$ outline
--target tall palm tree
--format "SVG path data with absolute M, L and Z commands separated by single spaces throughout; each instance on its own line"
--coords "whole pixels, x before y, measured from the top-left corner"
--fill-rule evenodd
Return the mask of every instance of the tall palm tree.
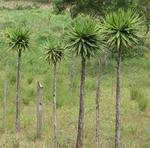
M 99 48 L 99 44 L 100 40 L 99 35 L 99 26 L 98 26 L 96 21 L 95 21 L 89 17 L 79 17 L 73 22 L 70 32 L 69 30 L 68 36 L 69 42 L 68 47 L 75 55 L 76 56 L 80 56 L 81 58 L 81 74 L 80 93 L 80 101 L 79 112 L 78 127 L 78 131 L 76 143 L 76 148 L 80 148 L 83 147 L 83 137 L 84 119 L 84 104 L 85 86 L 85 74 L 86 64 L 86 60 L 93 56 L 95 56 L 98 51 L 100 51 Z
M 138 14 L 132 10 L 129 10 L 125 11 L 120 9 L 116 12 L 106 15 L 105 19 L 103 21 L 103 26 L 102 31 L 104 36 L 107 41 L 108 45 L 114 49 L 117 54 L 116 61 L 117 61 L 116 72 L 116 115 L 115 134 L 115 146 L 116 148 L 120 148 L 120 114 L 121 94 L 121 88 L 120 84 L 121 70 L 121 60 L 123 53 L 122 55 L 123 50 L 128 50 L 131 46 L 135 45 L 139 42 L 142 37 L 142 35 L 140 35 L 142 30 L 144 22 L 143 17 L 142 17 Z
M 99 148 L 100 146 L 100 89 L 101 75 L 101 69 L 102 71 L 101 64 L 101 60 L 98 59 L 98 68 L 97 77 L 97 81 L 96 96 L 95 102 L 96 106 L 96 147 Z
M 28 29 L 24 27 L 19 27 L 17 28 L 16 28 L 10 31 L 7 35 L 8 43 L 11 50 L 16 51 L 17 51 L 18 55 L 17 72 L 17 86 L 16 103 L 16 128 L 18 132 L 20 129 L 20 74 L 21 62 L 21 58 L 22 52 L 26 50 L 27 49 L 29 49 L 30 43 L 30 33 Z
M 61 43 L 54 39 L 55 40 L 47 40 L 44 46 L 42 47 L 46 50 L 45 54 L 45 58 L 46 60 L 49 64 L 53 64 L 53 116 L 54 132 L 54 147 L 57 147 L 58 141 L 58 133 L 57 120 L 56 105 L 56 73 L 57 63 L 58 63 L 62 60 L 64 47 L 63 46 Z

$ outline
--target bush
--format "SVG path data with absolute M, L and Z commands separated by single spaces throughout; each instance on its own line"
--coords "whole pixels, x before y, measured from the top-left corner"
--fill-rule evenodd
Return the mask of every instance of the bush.
M 28 106 L 30 102 L 30 101 L 29 97 L 27 100 L 27 98 L 23 98 L 22 100 L 24 105 L 27 105 Z
M 139 108 L 141 111 L 145 111 L 146 110 L 148 106 L 148 103 L 147 98 L 146 100 L 144 93 L 140 90 L 142 89 L 136 88 L 132 88 L 130 92 L 130 96 L 132 100 L 135 100 L 138 104 Z
M 32 84 L 33 80 L 33 78 L 28 78 L 27 82 L 28 82 L 29 85 Z
M 136 101 L 140 99 L 141 98 L 143 98 L 143 93 L 139 90 L 141 89 L 133 88 L 132 88 L 130 92 L 130 95 L 131 99 Z
M 23 97 L 22 101 L 24 105 L 28 106 L 29 105 L 31 101 L 36 100 L 34 99 L 38 96 L 36 96 L 36 92 L 32 87 L 28 87 L 28 89 L 25 89 L 23 92 L 25 91 L 26 93 Z
M 64 2 L 63 0 L 54 0 L 52 1 L 53 3 L 53 8 L 55 13 L 58 14 L 62 13 L 65 9 Z

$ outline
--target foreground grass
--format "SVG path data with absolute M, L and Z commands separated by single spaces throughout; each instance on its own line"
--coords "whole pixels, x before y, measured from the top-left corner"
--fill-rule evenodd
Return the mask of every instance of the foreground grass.
M 45 63 L 42 56 L 43 52 L 40 46 L 47 36 L 60 36 L 61 32 L 63 32 L 65 27 L 69 24 L 70 19 L 68 14 L 64 15 L 52 16 L 50 22 L 49 19 L 50 10 L 34 9 L 29 10 L 0 10 L 0 28 L 2 32 L 8 27 L 12 27 L 20 24 L 24 24 L 28 26 L 32 33 L 32 48 L 23 55 L 21 81 L 22 87 L 21 91 L 22 95 L 22 109 L 21 122 L 22 128 L 20 133 L 16 134 L 15 129 L 15 105 L 16 85 L 15 87 L 16 79 L 16 66 L 17 54 L 8 50 L 6 45 L 1 37 L 0 44 L 0 83 L 1 87 L 0 92 L 1 109 L 0 116 L 1 120 L 0 127 L 1 125 L 0 136 L 0 147 L 7 148 L 18 147 L 22 148 L 26 147 L 31 148 L 43 148 L 52 147 L 53 143 L 52 106 L 52 80 L 51 67 Z M 149 70 L 150 66 L 150 56 L 149 54 L 144 57 L 131 60 L 124 61 L 123 65 L 122 84 L 123 88 L 122 95 L 122 113 L 121 118 L 122 126 L 121 130 L 122 138 L 122 148 L 149 148 L 150 142 L 149 140 L 150 136 L 150 106 L 149 104 L 150 94 L 149 90 L 150 86 L 150 78 L 149 80 L 150 72 Z M 70 59 L 66 58 L 58 67 L 58 75 L 57 85 L 58 92 L 57 97 L 59 136 L 59 148 L 70 148 L 74 147 L 75 143 L 77 127 L 79 94 L 80 70 L 80 63 L 78 58 L 74 62 L 74 68 L 75 78 L 73 91 L 68 91 L 69 75 L 69 64 Z M 115 111 L 115 62 L 111 61 L 105 70 L 101 85 L 102 89 L 101 106 L 101 148 L 112 148 L 114 143 Z M 86 84 L 85 121 L 85 138 L 84 142 L 85 148 L 91 148 L 95 147 L 95 99 L 96 77 L 95 79 L 97 65 L 95 61 L 91 60 L 88 64 Z M 36 139 L 36 100 L 37 96 L 36 89 L 38 80 L 41 81 L 44 87 L 43 122 L 43 134 L 41 139 Z M 4 133 L 2 118 L 4 76 L 5 72 L 4 72 L 6 61 L 8 61 L 8 80 L 7 113 L 6 131 Z M 143 92 L 143 97 L 148 100 L 148 106 L 145 111 L 140 111 L 138 104 L 135 100 L 131 100 L 130 95 L 131 89 L 134 87 Z

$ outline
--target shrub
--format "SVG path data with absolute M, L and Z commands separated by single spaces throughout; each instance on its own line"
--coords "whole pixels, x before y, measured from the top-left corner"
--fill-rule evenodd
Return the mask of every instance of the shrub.
M 28 98 L 23 98 L 22 100 L 24 105 L 27 105 L 28 106 L 30 102 L 30 98 L 26 97 Z
M 143 98 L 143 93 L 141 92 L 140 91 L 138 88 L 132 88 L 130 92 L 130 95 L 131 99 L 136 101 L 140 99 L 141 98 Z
M 59 14 L 65 10 L 64 1 L 62 0 L 53 0 L 53 5 L 54 13 Z
M 28 78 L 27 81 L 29 85 L 32 84 L 33 80 L 33 78 Z
M 145 111 L 146 110 L 148 106 L 148 103 L 147 98 L 146 100 L 144 93 L 140 90 L 142 89 L 136 88 L 132 88 L 130 92 L 130 96 L 132 100 L 135 100 L 138 104 L 139 108 L 141 111 Z

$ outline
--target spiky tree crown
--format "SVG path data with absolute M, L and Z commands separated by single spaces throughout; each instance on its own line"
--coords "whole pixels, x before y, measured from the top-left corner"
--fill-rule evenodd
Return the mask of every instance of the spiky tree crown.
M 74 56 L 79 56 L 79 55 L 83 58 L 90 58 L 91 56 L 95 56 L 98 51 L 100 51 L 99 44 L 100 46 L 100 39 L 99 32 L 100 28 L 96 21 L 89 17 L 85 17 L 81 16 L 77 18 L 73 22 L 71 28 L 68 34 L 68 38 L 69 42 L 68 48 L 76 55 Z
M 8 43 L 10 47 L 10 49 L 15 50 L 17 50 L 17 52 L 22 51 L 23 51 L 29 48 L 30 44 L 30 33 L 28 29 L 29 28 L 19 27 L 14 29 L 13 29 L 9 31 L 7 35 Z
M 114 12 L 110 14 L 106 15 L 105 19 L 103 19 L 102 33 L 108 44 L 108 45 L 117 47 L 118 49 L 120 46 L 129 47 L 133 45 L 133 44 L 137 44 L 142 37 L 142 34 L 141 36 L 144 26 L 144 21 L 143 17 L 142 17 L 134 11 L 130 9 L 130 10 L 125 11 L 121 9 L 116 12 Z
M 61 41 L 55 40 L 57 39 L 51 40 L 50 39 L 46 41 L 43 47 L 45 51 L 45 59 L 49 64 L 51 64 L 49 63 L 56 64 L 62 60 L 63 56 L 64 49 L 65 49 L 63 44 L 61 43 L 59 42 Z

